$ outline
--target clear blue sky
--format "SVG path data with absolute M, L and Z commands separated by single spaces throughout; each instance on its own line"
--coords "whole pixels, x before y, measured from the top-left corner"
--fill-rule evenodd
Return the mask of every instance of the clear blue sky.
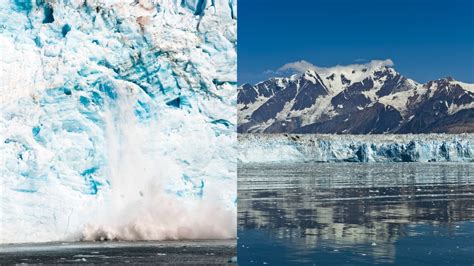
M 287 0 L 238 0 L 238 73 L 239 83 L 254 83 L 271 75 L 263 73 L 267 70 L 275 70 L 286 63 L 305 60 L 319 66 L 345 65 L 375 59 L 393 59 L 394 68 L 404 75 L 420 82 L 450 76 L 461 81 L 474 83 L 474 0 Z

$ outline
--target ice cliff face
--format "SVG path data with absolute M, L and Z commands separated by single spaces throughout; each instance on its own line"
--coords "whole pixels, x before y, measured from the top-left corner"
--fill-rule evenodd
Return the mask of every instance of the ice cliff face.
M 338 66 L 329 68 L 309 69 L 304 73 L 286 78 L 275 78 L 253 85 L 245 84 L 238 89 L 239 126 L 238 131 L 244 133 L 343 133 L 347 134 L 416 133 L 474 133 L 474 85 L 457 81 L 449 77 L 420 84 L 400 74 L 385 61 L 375 61 L 362 65 Z
M 224 238 L 235 237 L 236 159 L 236 0 L 7 0 L 0 3 L 0 142 L 0 176 L 1 184 L 0 207 L 0 243 L 89 239 L 151 239 Z
M 439 134 L 397 135 L 340 135 L 296 134 L 243 134 L 239 137 L 239 162 L 246 163 L 301 162 L 474 162 L 474 135 L 470 134 L 449 135 Z

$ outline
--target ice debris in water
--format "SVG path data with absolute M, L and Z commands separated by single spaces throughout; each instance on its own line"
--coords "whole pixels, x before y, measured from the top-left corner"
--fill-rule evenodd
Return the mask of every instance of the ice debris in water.
M 228 0 L 12 0 L 0 2 L 0 98 L 0 160 L 1 164 L 0 225 L 0 243 L 89 239 L 151 239 L 224 238 L 235 237 L 236 161 L 236 1 Z

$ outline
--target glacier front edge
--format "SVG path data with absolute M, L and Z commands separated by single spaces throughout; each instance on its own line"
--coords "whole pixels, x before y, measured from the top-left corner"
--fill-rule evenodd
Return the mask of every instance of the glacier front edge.
M 236 124 L 236 37 L 237 0 L 7 0 L 0 3 L 0 243 L 93 240 L 140 240 L 236 238 L 236 181 L 237 147 Z
M 465 134 L 451 135 L 447 134 L 369 135 L 335 135 L 313 134 L 239 134 L 239 163 L 314 162 L 474 162 L 474 134 Z

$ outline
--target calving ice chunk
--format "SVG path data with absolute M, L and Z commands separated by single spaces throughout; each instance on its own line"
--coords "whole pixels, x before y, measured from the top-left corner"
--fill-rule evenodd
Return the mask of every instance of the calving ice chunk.
M 1 169 L 0 242 L 55 241 L 73 239 L 161 239 L 224 238 L 235 237 L 236 193 L 236 109 L 236 1 L 221 0 L 213 1 L 122 0 L 50 1 L 13 0 L 0 2 L 0 46 L 2 57 L 0 61 L 0 100 L 0 155 Z

